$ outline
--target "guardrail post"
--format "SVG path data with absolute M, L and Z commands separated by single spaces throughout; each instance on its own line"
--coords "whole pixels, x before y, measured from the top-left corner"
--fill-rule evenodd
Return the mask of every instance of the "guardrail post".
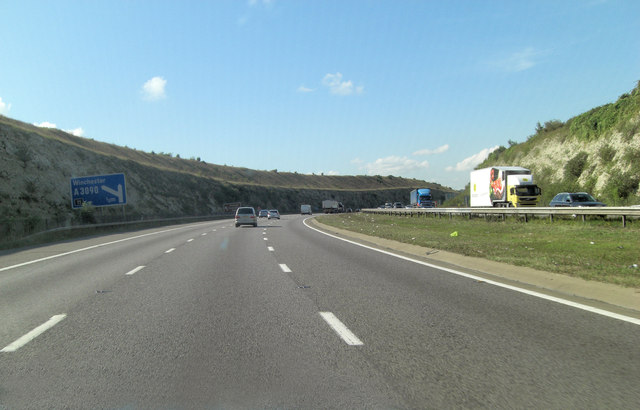
M 623 228 L 627 227 L 626 226 L 626 215 L 622 215 L 622 220 Z

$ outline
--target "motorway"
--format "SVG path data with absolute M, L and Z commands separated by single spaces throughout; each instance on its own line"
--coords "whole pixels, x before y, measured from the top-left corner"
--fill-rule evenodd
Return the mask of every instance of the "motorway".
M 303 216 L 288 215 L 279 220 L 260 219 L 260 227 L 234 227 L 231 220 L 184 225 L 72 241 L 1 254 L 0 263 L 0 409 L 31 408 L 378 408 L 638 408 L 640 401 L 640 325 L 597 314 L 391 256 L 333 238 L 306 226 Z

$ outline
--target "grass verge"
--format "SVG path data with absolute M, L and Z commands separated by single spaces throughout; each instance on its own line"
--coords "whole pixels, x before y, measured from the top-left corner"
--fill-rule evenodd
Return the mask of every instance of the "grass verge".
M 546 220 L 534 220 L 527 223 L 510 220 L 505 221 L 477 219 L 468 220 L 462 217 L 446 218 L 413 218 L 404 216 L 357 214 L 318 216 L 318 221 L 328 225 L 368 235 L 456 253 L 468 256 L 482 257 L 490 260 L 552 272 L 629 287 L 640 288 L 640 222 L 632 223 L 623 229 L 618 221 L 589 221 L 585 223 L 578 221 L 557 220 L 553 222 Z

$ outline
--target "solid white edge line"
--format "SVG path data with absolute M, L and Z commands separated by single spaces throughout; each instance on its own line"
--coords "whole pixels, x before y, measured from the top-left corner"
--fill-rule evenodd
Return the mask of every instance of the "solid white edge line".
M 126 275 L 132 275 L 145 268 L 145 266 L 139 266 L 126 273 Z
M 290 273 L 292 272 L 290 268 L 285 264 L 279 264 L 280 267 L 282 271 L 286 273 Z
M 54 326 L 65 318 L 67 314 L 60 314 L 52 317 L 46 322 L 29 332 L 1 350 L 0 352 L 14 352 L 34 339 L 46 331 Z
M 336 239 L 340 240 L 384 254 L 415 263 L 451 273 L 464 277 L 479 281 L 529 295 L 569 306 L 601 315 L 612 318 L 628 322 L 636 325 L 640 325 L 640 319 L 635 318 L 586 305 L 560 298 L 529 290 L 506 284 L 452 269 L 432 264 L 383 250 L 379 249 L 324 232 L 316 228 L 309 226 L 306 221 L 309 217 L 302 221 L 306 227 L 315 231 Z
M 48 260 L 64 256 L 97 248 L 114 244 L 144 237 L 149 236 L 165 233 L 177 230 L 184 229 L 191 227 L 192 226 L 181 227 L 164 230 L 140 235 L 95 245 L 58 254 L 30 261 L 25 262 L 18 264 L 0 268 L 0 272 L 24 266 Z
M 172 252 L 175 251 L 176 248 L 171 248 L 165 251 L 166 255 L 167 254 Z
M 321 316 L 338 335 L 349 345 L 355 346 L 359 345 L 363 345 L 363 342 L 344 325 L 332 312 L 318 312 Z

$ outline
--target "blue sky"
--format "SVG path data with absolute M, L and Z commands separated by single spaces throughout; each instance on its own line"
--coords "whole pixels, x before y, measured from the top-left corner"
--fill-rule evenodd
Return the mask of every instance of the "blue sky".
M 616 100 L 618 96 L 634 88 L 640 78 L 640 2 L 635 0 L 535 1 L 332 1 L 273 0 L 167 1 L 65 1 L 0 0 L 0 114 L 42 126 L 52 126 L 89 138 L 142 150 L 178 154 L 183 158 L 198 157 L 207 162 L 267 170 L 348 175 L 392 175 L 417 178 L 461 189 L 468 181 L 469 171 L 493 149 L 511 140 L 521 142 L 534 132 L 536 123 L 556 119 L 564 121 L 587 110 Z

